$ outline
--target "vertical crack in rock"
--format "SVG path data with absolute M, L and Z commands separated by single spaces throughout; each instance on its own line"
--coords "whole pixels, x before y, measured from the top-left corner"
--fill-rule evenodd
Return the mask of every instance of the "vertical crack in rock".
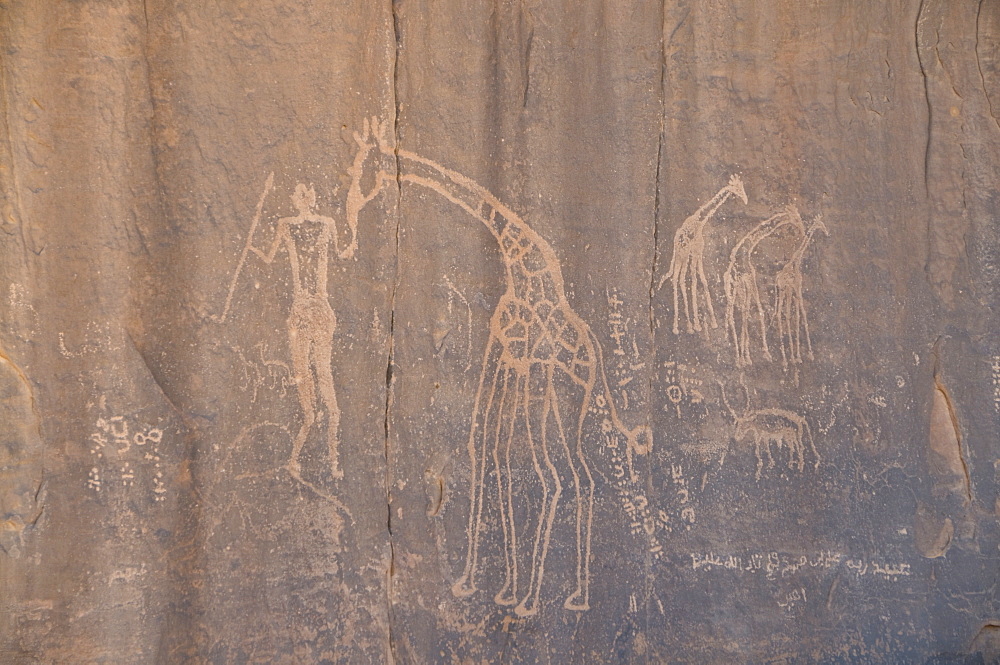
M 948 474 L 959 477 L 961 487 L 956 488 L 963 496 L 966 505 L 972 505 L 971 480 L 968 463 L 962 444 L 961 430 L 956 410 L 950 395 L 940 378 L 940 337 L 934 347 L 933 352 L 935 357 L 933 375 L 935 390 L 931 413 L 930 432 L 930 445 L 933 452 L 940 456 L 940 464 L 931 467 L 941 474 Z
M 394 548 L 392 528 L 392 505 L 391 490 L 392 476 L 390 446 L 390 413 L 393 401 L 394 324 L 395 318 L 395 300 L 399 282 L 399 250 L 402 191 L 401 187 L 399 151 L 399 126 L 401 105 L 399 99 L 399 61 L 401 46 L 401 32 L 400 17 L 397 10 L 398 0 L 390 0 L 394 45 L 392 68 L 392 92 L 394 108 L 393 125 L 393 142 L 395 157 L 396 185 L 397 191 L 395 216 L 396 220 L 395 237 L 395 271 L 390 297 L 390 306 L 388 352 L 386 374 L 384 424 L 385 484 L 387 515 L 387 527 L 389 547 L 389 562 L 386 578 L 388 657 L 390 663 L 396 663 L 396 648 L 393 630 L 393 602 Z
M 0 151 L 0 198 L 0 229 L 11 235 L 18 234 L 21 245 L 22 254 L 29 246 L 25 234 L 18 182 L 18 170 L 16 166 L 10 122 L 11 112 L 11 101 L 9 95 L 8 71 L 9 63 L 4 52 L 0 52 L 0 133 Z M 0 13 L 0 43 L 11 43 L 10 17 Z M 10 173 L 5 178 L 5 171 Z
M 1000 119 L 995 115 L 992 102 L 985 79 L 984 73 L 982 67 L 980 53 L 979 49 L 981 28 L 980 27 L 983 0 L 979 0 L 976 18 L 975 51 L 975 57 L 978 71 L 985 98 L 987 102 L 989 113 L 995 124 L 1000 130 Z
M 656 278 L 659 256 L 659 234 L 658 229 L 660 216 L 662 176 L 661 169 L 665 126 L 664 121 L 666 97 L 665 83 L 666 75 L 666 53 L 667 41 L 665 37 L 666 3 L 661 5 L 660 27 L 660 79 L 659 94 L 660 100 L 658 141 L 656 155 L 654 203 L 653 208 L 653 245 L 651 257 L 648 310 L 650 356 L 655 360 L 656 354 L 655 319 L 653 298 L 656 286 Z M 650 446 L 655 442 L 652 426 L 652 399 L 656 365 L 655 361 L 650 361 L 647 373 L 646 426 L 650 428 Z M 652 564 L 651 553 L 648 547 L 645 558 L 645 592 L 643 612 L 645 628 L 648 635 L 649 623 L 649 599 L 652 592 Z M 646 479 L 647 491 L 652 495 L 653 489 L 651 472 L 652 464 L 648 459 Z
M 927 112 L 927 122 L 923 171 L 926 198 L 930 199 L 929 184 L 929 176 L 928 172 L 931 147 L 932 115 L 933 115 L 930 97 L 928 76 L 921 49 L 921 21 L 923 17 L 925 0 L 921 0 L 918 9 L 914 29 L 914 41 L 918 63 L 923 82 L 924 93 Z M 928 238 L 930 238 L 930 229 L 928 229 Z
M 141 0 L 143 21 L 144 19 L 143 40 L 141 51 L 149 109 L 147 118 L 148 126 L 149 156 L 152 166 L 152 176 L 155 187 L 156 202 L 162 220 L 169 223 L 169 216 L 164 213 L 166 209 L 164 202 L 165 189 L 161 172 L 161 164 L 156 147 L 157 129 L 159 125 L 157 114 L 157 108 L 152 79 L 153 74 L 150 62 L 150 24 L 147 4 L 147 0 Z M 133 225 L 144 253 L 149 256 L 150 252 L 137 215 L 133 220 Z
M 520 7 L 520 19 L 523 26 L 526 17 L 528 35 L 524 40 L 523 55 L 523 85 L 522 108 L 527 108 L 530 88 L 531 70 L 531 62 L 534 33 L 534 21 L 530 11 L 525 8 L 522 0 Z

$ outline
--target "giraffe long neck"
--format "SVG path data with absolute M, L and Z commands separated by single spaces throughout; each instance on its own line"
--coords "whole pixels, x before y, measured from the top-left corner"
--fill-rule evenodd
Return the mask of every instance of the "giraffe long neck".
M 509 229 L 528 234 L 534 238 L 538 235 L 515 213 L 479 184 L 467 177 L 409 151 L 399 150 L 397 154 L 399 159 L 399 180 L 430 189 L 457 205 L 484 224 L 498 242 L 505 231 Z
M 701 226 L 705 225 L 723 203 L 732 195 L 732 191 L 728 185 L 723 188 L 696 211 L 695 216 Z
M 796 269 L 799 269 L 802 263 L 805 254 L 815 234 L 816 230 L 815 228 L 810 228 L 807 232 L 794 252 L 789 262 L 790 264 L 794 265 Z
M 787 212 L 781 212 L 761 222 L 752 230 L 743 237 L 732 250 L 731 255 L 734 258 L 741 254 L 747 257 L 753 252 L 758 244 L 765 238 L 772 234 L 780 228 L 792 222 Z
M 484 224 L 497 241 L 504 259 L 508 288 L 512 291 L 520 291 L 512 273 L 515 268 L 515 255 L 525 254 L 532 248 L 536 248 L 543 260 L 544 269 L 552 279 L 557 298 L 564 297 L 564 287 L 560 267 L 552 247 L 519 216 L 487 190 L 468 177 L 409 151 L 399 150 L 396 154 L 399 161 L 399 180 L 430 189 L 461 208 Z

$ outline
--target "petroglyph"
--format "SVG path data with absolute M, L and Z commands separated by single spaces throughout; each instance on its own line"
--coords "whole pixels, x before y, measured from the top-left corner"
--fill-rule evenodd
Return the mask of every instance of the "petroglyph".
M 818 216 L 811 224 L 790 258 L 776 275 L 776 292 L 774 316 L 777 326 L 777 333 L 781 347 L 783 367 L 787 368 L 789 362 L 802 363 L 801 344 L 801 332 L 805 334 L 807 356 L 811 361 L 813 357 L 806 305 L 802 293 L 803 285 L 802 264 L 804 255 L 816 232 L 820 231 L 828 237 L 829 231 Z
M 683 301 L 687 332 L 702 331 L 706 324 L 705 316 L 699 308 L 698 286 L 700 282 L 708 314 L 708 319 L 713 329 L 718 327 L 711 295 L 711 291 L 704 269 L 704 254 L 705 246 L 704 229 L 721 205 L 731 196 L 735 196 L 747 204 L 748 200 L 741 177 L 734 174 L 723 188 L 683 222 L 674 235 L 672 259 L 667 273 L 661 280 L 658 289 L 669 277 L 673 287 L 673 333 L 679 335 L 679 317 L 680 313 L 679 298 Z
M 673 361 L 663 362 L 665 373 L 664 380 L 667 385 L 665 392 L 667 401 L 663 408 L 666 410 L 675 409 L 678 417 L 682 417 L 682 405 L 690 406 L 704 403 L 704 396 L 699 388 L 704 382 L 696 377 L 697 371 L 695 367 Z
M 159 447 L 165 437 L 161 428 L 137 424 L 120 415 L 106 418 L 101 416 L 96 420 L 95 429 L 89 438 L 92 466 L 88 473 L 86 487 L 97 493 L 115 486 L 127 489 L 136 486 L 137 478 L 141 486 L 148 486 L 156 503 L 164 501 L 167 490 L 164 480 L 164 471 L 161 465 L 161 455 Z
M 335 248 L 339 259 L 352 259 L 357 247 L 356 218 L 348 220 L 351 238 L 346 248 L 341 248 L 337 225 L 333 218 L 315 213 L 316 194 L 313 188 L 299 183 L 290 198 L 297 214 L 279 219 L 273 240 L 266 252 L 254 246 L 254 236 L 261 219 L 264 203 L 273 185 L 274 173 L 268 176 L 228 291 L 220 322 L 225 321 L 230 309 L 235 288 L 248 255 L 252 253 L 268 265 L 272 264 L 280 250 L 286 251 L 291 270 L 292 292 L 291 310 L 287 323 L 288 339 L 292 365 L 292 380 L 297 390 L 302 416 L 300 428 L 294 440 L 287 469 L 294 478 L 301 480 L 301 451 L 320 415 L 317 398 L 325 410 L 327 447 L 330 469 L 334 479 L 343 477 L 338 455 L 340 415 L 331 361 L 337 320 L 330 303 L 328 280 L 331 243 Z M 358 184 L 352 183 L 352 192 Z
M 671 464 L 671 480 L 676 490 L 676 497 L 681 508 L 680 515 L 686 529 L 690 529 L 690 527 L 695 521 L 695 512 L 691 502 L 689 483 L 683 472 L 683 467 L 678 464 Z
M 752 364 L 750 333 L 750 319 L 757 318 L 760 328 L 761 345 L 765 356 L 769 361 L 771 357 L 768 345 L 764 310 L 761 301 L 753 259 L 753 254 L 761 242 L 785 226 L 792 224 L 804 232 L 803 223 L 797 209 L 791 205 L 783 211 L 761 222 L 741 239 L 731 250 L 730 261 L 723 279 L 727 303 L 726 312 L 726 322 L 727 334 L 735 346 L 738 366 Z M 738 327 L 736 318 L 740 319 Z
M 465 296 L 451 281 L 447 276 L 444 276 L 444 282 L 448 290 L 447 305 L 449 316 L 453 314 L 454 302 L 456 298 L 462 303 L 465 311 L 465 320 L 464 322 L 466 342 L 466 347 L 465 356 L 467 361 L 464 368 L 466 372 L 472 369 L 472 309 L 468 300 Z
M 772 444 L 779 453 L 785 447 L 788 451 L 787 468 L 801 472 L 805 469 L 805 441 L 808 440 L 814 460 L 814 468 L 818 468 L 821 459 L 816 449 L 808 421 L 800 415 L 788 410 L 772 408 L 762 409 L 751 409 L 749 395 L 747 390 L 747 402 L 743 415 L 738 415 L 729 403 L 723 385 L 719 382 L 722 398 L 735 423 L 733 439 L 740 442 L 752 437 L 757 461 L 756 479 L 760 480 L 765 454 L 768 460 L 768 468 L 774 468 L 775 462 Z
M 251 393 L 250 401 L 256 403 L 259 392 L 266 391 L 284 397 L 293 385 L 292 372 L 288 365 L 284 362 L 269 356 L 269 350 L 265 342 L 259 342 L 254 347 L 256 353 L 247 358 L 242 349 L 234 348 L 241 362 L 242 389 Z
M 577 315 L 567 300 L 560 264 L 553 248 L 515 213 L 472 179 L 389 143 L 385 124 L 373 119 L 355 138 L 360 147 L 353 171 L 355 185 L 374 169 L 374 185 L 366 194 L 353 185 L 348 195 L 348 215 L 355 225 L 358 212 L 389 182 L 415 185 L 437 193 L 485 225 L 498 244 L 504 268 L 506 288 L 491 317 L 472 414 L 467 447 L 472 468 L 466 557 L 463 573 L 451 590 L 461 598 L 476 593 L 480 539 L 485 522 L 495 513 L 485 510 L 488 458 L 496 472 L 499 514 L 504 540 L 505 580 L 494 600 L 501 605 L 514 605 L 517 616 L 534 615 L 538 609 L 553 523 L 564 489 L 552 453 L 555 444 L 568 464 L 575 518 L 575 586 L 563 604 L 567 610 L 589 610 L 590 555 L 593 514 L 593 476 L 584 452 L 585 422 L 590 407 L 602 399 L 608 410 L 611 428 L 626 439 L 629 465 L 633 453 L 644 454 L 652 447 L 649 427 L 628 428 L 621 422 L 605 373 L 602 346 L 588 325 Z M 514 512 L 515 487 L 521 476 L 511 463 L 513 451 L 526 448 L 542 491 L 526 582 L 522 579 L 518 550 L 519 527 Z
M 995 411 L 1000 414 L 1000 355 L 994 355 L 991 363 L 993 386 L 993 399 Z

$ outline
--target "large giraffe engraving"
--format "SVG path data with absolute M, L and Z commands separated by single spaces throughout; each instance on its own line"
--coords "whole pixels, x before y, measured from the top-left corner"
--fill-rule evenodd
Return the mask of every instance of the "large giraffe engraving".
M 753 255 L 759 243 L 786 225 L 792 224 L 804 232 L 803 223 L 797 209 L 792 205 L 783 211 L 761 222 L 741 239 L 731 250 L 730 261 L 723 279 L 727 302 L 726 317 L 727 333 L 736 348 L 738 366 L 752 364 L 750 333 L 750 320 L 755 313 L 760 326 L 761 343 L 765 357 L 770 361 L 771 357 L 768 345 L 765 318 L 756 278 L 756 270 L 753 263 Z M 736 322 L 737 314 L 740 319 L 739 329 Z
M 475 181 L 425 158 L 390 145 L 384 125 L 374 120 L 355 136 L 359 149 L 348 199 L 348 214 L 355 217 L 388 181 L 420 186 L 438 194 L 484 224 L 499 246 L 507 286 L 493 313 L 473 406 L 467 446 L 472 469 L 464 571 L 451 590 L 461 598 L 476 593 L 482 530 L 492 512 L 483 509 L 490 494 L 486 487 L 488 460 L 493 464 L 504 545 L 504 583 L 493 599 L 499 604 L 512 606 L 519 617 L 537 613 L 554 518 L 564 489 L 552 452 L 567 460 L 575 518 L 575 588 L 563 603 L 566 610 L 589 610 L 590 557 L 594 499 L 592 474 L 584 449 L 584 422 L 593 404 L 603 401 L 609 410 L 611 423 L 627 440 L 629 457 L 650 451 L 653 438 L 649 427 L 626 428 L 620 419 L 604 371 L 602 346 L 588 325 L 575 312 L 567 301 L 560 264 L 552 247 L 521 218 Z M 520 534 L 514 511 L 518 473 L 512 465 L 512 453 L 525 446 L 542 490 L 525 584 L 520 573 L 518 541 Z M 360 183 L 371 169 L 375 171 L 373 187 L 365 194 Z M 373 164 L 368 170 L 361 165 L 366 158 Z
M 812 361 L 813 357 L 806 306 L 802 293 L 803 283 L 802 264 L 805 253 L 816 232 L 819 231 L 828 236 L 829 232 L 819 216 L 811 224 L 790 258 L 777 274 L 776 281 L 775 316 L 782 355 L 783 366 L 787 368 L 789 362 L 802 363 L 801 344 L 801 332 L 805 334 L 807 353 L 808 358 Z
M 698 285 L 701 283 L 712 329 L 718 327 L 711 296 L 711 290 L 704 272 L 704 252 L 705 246 L 704 229 L 721 205 L 731 196 L 735 196 L 747 204 L 748 200 L 741 178 L 734 173 L 726 186 L 685 220 L 675 234 L 673 244 L 673 252 L 669 269 L 660 282 L 658 288 L 669 278 L 673 287 L 673 334 L 679 334 L 679 292 L 683 301 L 687 332 L 702 331 L 705 316 L 700 312 L 698 298 Z

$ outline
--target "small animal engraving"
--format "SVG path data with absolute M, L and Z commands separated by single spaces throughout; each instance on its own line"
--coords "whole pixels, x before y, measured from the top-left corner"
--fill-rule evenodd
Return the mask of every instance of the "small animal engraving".
M 808 440 L 815 461 L 813 466 L 817 469 L 821 460 L 814 443 L 812 433 L 807 420 L 800 415 L 789 410 L 772 408 L 766 409 L 751 409 L 749 395 L 747 390 L 747 405 L 742 415 L 737 414 L 727 400 L 724 388 L 721 382 L 719 383 L 723 401 L 734 419 L 735 427 L 733 437 L 735 441 L 740 442 L 752 437 L 757 461 L 756 479 L 760 480 L 765 454 L 768 459 L 768 468 L 774 468 L 774 455 L 771 449 L 773 444 L 779 453 L 783 448 L 787 448 L 788 454 L 787 468 L 803 472 L 805 465 L 805 441 Z

